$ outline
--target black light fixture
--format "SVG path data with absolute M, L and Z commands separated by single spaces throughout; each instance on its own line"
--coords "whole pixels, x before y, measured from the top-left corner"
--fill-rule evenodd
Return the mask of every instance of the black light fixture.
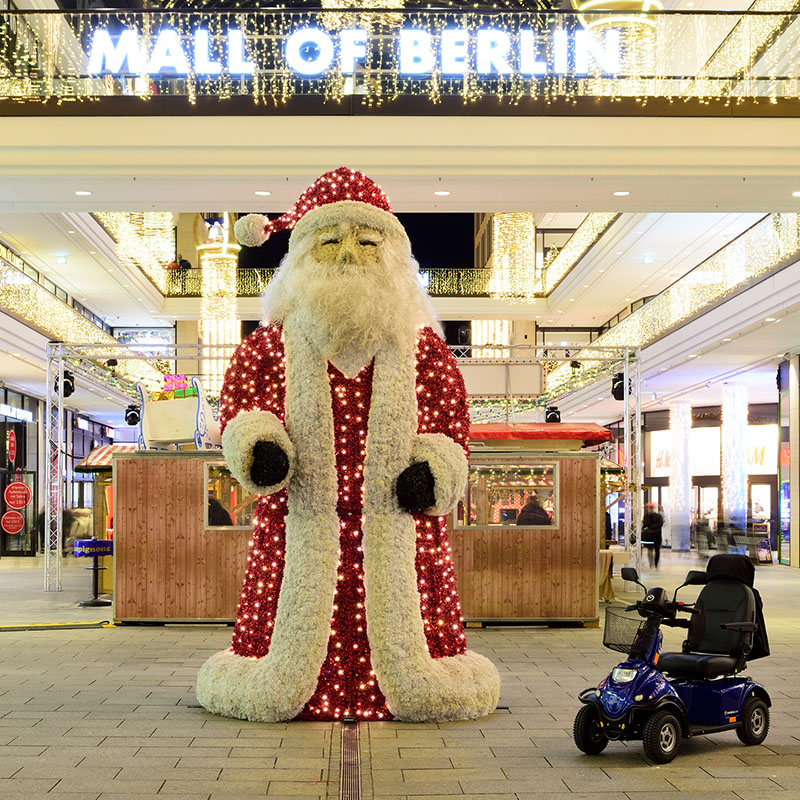
M 139 424 L 141 417 L 140 407 L 134 404 L 130 404 L 126 409 L 124 419 L 129 426 L 134 426 Z
M 614 399 L 620 401 L 624 400 L 624 372 L 619 372 L 612 376 L 611 394 Z
M 111 358 L 106 361 L 106 366 L 110 368 L 114 368 L 114 367 L 118 366 L 118 361 L 117 359 Z
M 545 423 L 561 423 L 561 415 L 559 409 L 555 406 L 547 406 L 545 412 Z
M 63 397 L 66 398 L 70 397 L 74 392 L 75 388 L 74 377 L 70 371 L 65 369 L 63 372 Z M 59 380 L 56 376 L 54 383 L 54 392 L 58 394 L 59 388 Z

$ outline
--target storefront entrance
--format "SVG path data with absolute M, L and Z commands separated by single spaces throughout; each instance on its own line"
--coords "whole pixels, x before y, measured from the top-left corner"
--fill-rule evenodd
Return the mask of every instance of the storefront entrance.
M 0 516 L 0 557 L 13 556 L 35 556 L 37 551 L 38 535 L 36 528 L 36 520 L 35 473 L 30 471 L 10 473 L 3 470 L 0 474 L 0 496 L 2 500 Z

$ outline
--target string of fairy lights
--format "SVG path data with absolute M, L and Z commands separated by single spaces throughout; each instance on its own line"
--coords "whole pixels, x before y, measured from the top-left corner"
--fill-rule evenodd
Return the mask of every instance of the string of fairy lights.
M 574 14 L 507 0 L 481 4 L 451 1 L 434 7 L 395 0 L 322 0 L 322 8 L 303 2 L 284 7 L 249 2 L 220 5 L 203 1 L 171 2 L 159 10 L 64 12 L 54 15 L 0 11 L 0 100 L 69 102 L 114 97 L 177 97 L 194 104 L 201 97 L 250 97 L 254 103 L 280 105 L 299 95 L 315 95 L 334 103 L 351 97 L 370 107 L 408 96 L 421 96 L 436 104 L 449 95 L 469 103 L 490 95 L 508 106 L 531 100 L 547 104 L 586 97 L 682 100 L 718 100 L 733 104 L 751 97 L 769 102 L 800 98 L 796 27 L 798 0 L 759 0 L 748 13 L 664 13 L 656 0 L 574 2 Z M 142 54 L 153 50 L 163 31 L 173 31 L 185 53 L 186 70 L 153 70 L 143 66 L 89 72 L 91 46 L 97 32 L 106 32 L 114 49 L 123 30 L 134 33 Z M 298 29 L 314 29 L 330 36 L 333 57 L 318 74 L 300 74 L 287 64 L 286 39 Z M 423 70 L 404 71 L 398 41 L 402 30 L 418 30 L 430 44 L 431 61 Z M 343 71 L 339 34 L 357 25 L 366 35 L 364 53 L 353 72 Z M 466 36 L 458 45 L 464 69 L 445 71 L 444 41 L 455 29 Z M 482 58 L 492 68 L 481 68 L 479 34 L 491 28 L 509 45 L 500 59 L 497 48 Z M 241 59 L 253 69 L 236 73 L 226 61 L 232 30 L 240 37 Z M 578 69 L 572 49 L 579 32 L 593 37 L 586 69 Z M 194 35 L 202 29 L 207 48 L 201 62 L 221 65 L 216 72 L 202 72 Z M 600 55 L 612 33 L 617 51 L 612 67 L 604 67 Z

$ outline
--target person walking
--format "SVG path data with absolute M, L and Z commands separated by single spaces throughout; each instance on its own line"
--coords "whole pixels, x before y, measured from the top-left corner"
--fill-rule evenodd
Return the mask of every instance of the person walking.
M 647 547 L 650 566 L 658 569 L 659 564 L 662 539 L 663 516 L 659 512 L 655 503 L 651 502 L 646 504 L 642 527 L 642 542 Z

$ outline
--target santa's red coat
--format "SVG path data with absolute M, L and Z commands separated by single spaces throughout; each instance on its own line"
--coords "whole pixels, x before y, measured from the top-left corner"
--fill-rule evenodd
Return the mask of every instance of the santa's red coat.
M 327 720 L 350 716 L 371 719 L 391 719 L 370 661 L 368 609 L 364 608 L 361 530 L 363 470 L 372 386 L 372 365 L 366 366 L 356 378 L 348 379 L 332 365 L 328 365 L 336 448 L 338 483 L 337 513 L 340 520 L 340 563 L 328 648 L 315 691 L 298 718 Z M 285 536 L 284 522 L 290 500 L 285 489 L 259 499 L 254 520 L 255 526 L 231 649 L 239 656 L 261 657 L 268 653 L 282 579 Z M 466 645 L 444 518 L 415 515 L 417 540 L 416 569 L 421 612 L 429 653 L 434 658 L 465 653 Z M 285 366 L 282 328 L 276 325 L 256 329 L 237 350 L 226 373 L 220 408 L 221 429 L 241 411 L 268 410 L 283 422 L 285 414 Z M 445 343 L 431 328 L 424 328 L 417 339 L 416 361 L 418 433 L 443 433 L 466 448 L 469 425 L 467 398 L 458 369 L 447 373 L 458 377 L 444 380 L 445 366 L 455 366 L 455 360 Z

